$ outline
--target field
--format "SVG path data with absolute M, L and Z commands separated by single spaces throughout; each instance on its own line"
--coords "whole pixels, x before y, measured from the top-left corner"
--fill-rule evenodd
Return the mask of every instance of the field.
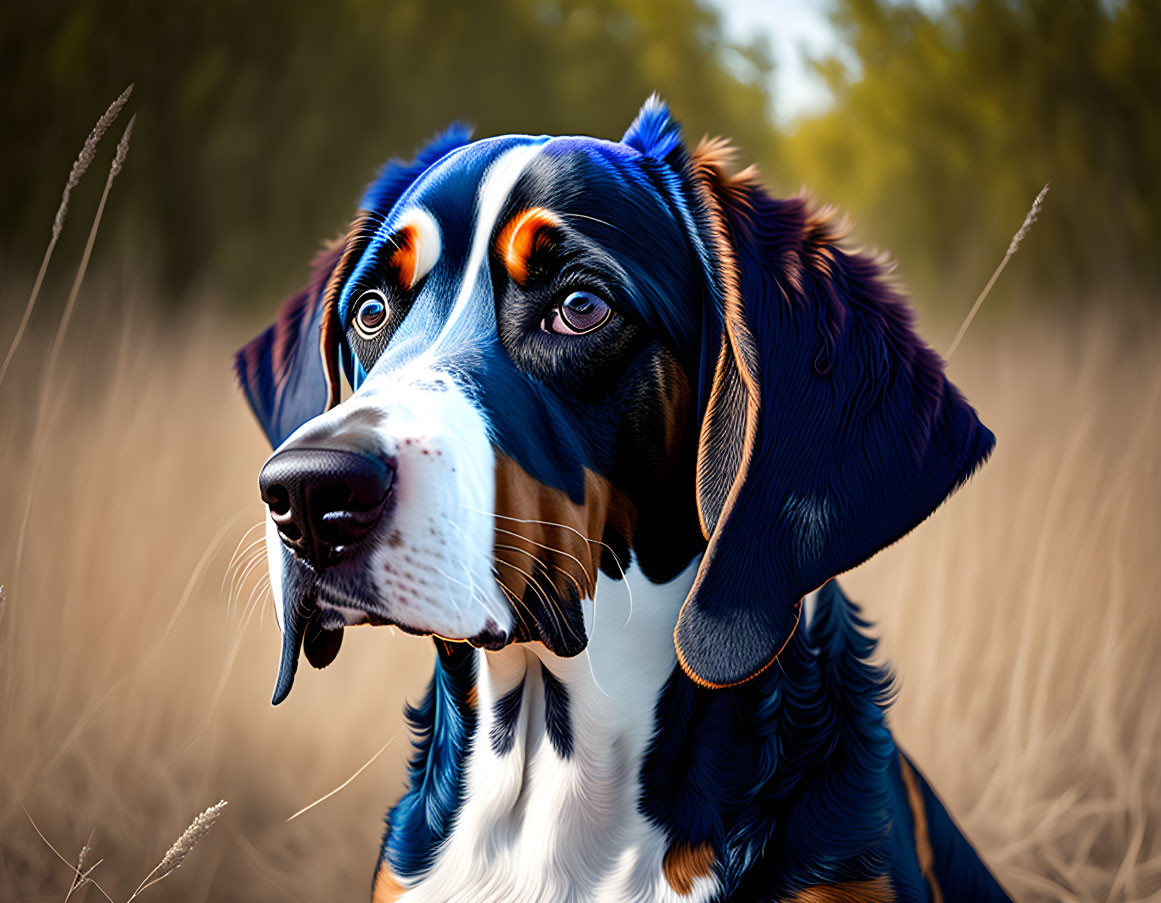
M 350 631 L 338 661 L 324 672 L 302 671 L 292 696 L 278 709 L 270 708 L 279 637 L 262 579 L 255 477 L 267 449 L 231 379 L 229 353 L 252 329 L 208 315 L 159 324 L 131 289 L 96 285 L 84 295 L 51 382 L 43 375 L 54 322 L 27 337 L 0 390 L 0 660 L 0 900 L 64 900 L 73 875 L 32 826 L 70 862 L 89 840 L 95 879 L 116 903 L 126 900 L 195 815 L 220 799 L 230 801 L 214 831 L 162 885 L 140 895 L 146 901 L 366 900 L 384 809 L 399 791 L 408 738 L 399 732 L 401 704 L 422 689 L 430 656 L 426 642 L 380 630 Z M 915 533 L 845 579 L 847 587 L 866 606 L 900 679 L 892 725 L 1015 897 L 1030 900 L 1144 900 L 1161 895 L 1161 330 L 1118 328 L 1096 317 L 1068 325 L 1046 321 L 975 325 L 950 370 L 1000 440 L 994 458 L 972 483 Z M 393 737 L 387 751 L 340 792 L 291 822 L 286 818 L 346 781 Z M 3 298 L 0 336 L 5 350 L 22 295 Z M 104 900 L 95 887 L 84 887 L 71 900 Z M 943 347 L 953 330 L 927 330 Z

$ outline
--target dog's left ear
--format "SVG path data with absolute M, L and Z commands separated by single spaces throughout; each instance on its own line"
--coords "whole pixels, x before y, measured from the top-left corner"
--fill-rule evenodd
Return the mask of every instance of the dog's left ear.
M 343 344 L 337 309 L 338 294 L 376 228 L 403 193 L 424 171 L 446 154 L 470 141 L 470 128 L 455 123 L 425 146 L 412 161 L 388 160 L 368 189 L 346 237 L 321 253 L 312 264 L 312 278 L 305 289 L 284 303 L 274 324 L 240 350 L 235 357 L 235 372 L 250 404 L 272 447 L 277 447 L 299 426 L 338 403 L 340 396 L 340 356 L 350 375 L 353 363 Z
M 883 261 L 839 247 L 841 232 L 828 215 L 814 212 L 804 197 L 781 202 L 770 197 L 750 170 L 732 178 L 725 169 L 731 151 L 721 142 L 708 142 L 688 157 L 685 175 L 710 254 L 714 297 L 705 321 L 718 341 L 702 367 L 705 405 L 699 436 L 696 495 L 707 549 L 677 625 L 674 638 L 682 667 L 697 683 L 718 688 L 745 681 L 770 665 L 796 630 L 803 596 L 872 555 L 919 524 L 988 457 L 995 438 L 944 374 L 942 361 L 913 332 L 913 315 L 888 281 Z

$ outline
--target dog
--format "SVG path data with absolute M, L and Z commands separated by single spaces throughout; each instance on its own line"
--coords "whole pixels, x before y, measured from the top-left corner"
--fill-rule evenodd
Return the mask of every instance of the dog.
M 845 248 L 833 213 L 768 195 L 752 169 L 734 172 L 730 146 L 714 139 L 690 151 L 666 105 L 652 96 L 619 143 L 586 137 L 508 136 L 472 141 L 466 128 L 451 127 L 409 162 L 390 160 L 369 188 L 346 237 L 318 257 L 310 285 L 284 305 L 275 323 L 236 355 L 237 377 L 275 451 L 259 473 L 272 591 L 284 642 L 273 703 L 289 693 L 301 652 L 318 669 L 335 659 L 346 626 L 385 623 L 435 640 L 435 671 L 425 698 L 405 713 L 416 738 L 406 792 L 387 815 L 372 900 L 482 903 L 784 901 L 985 901 L 1009 899 L 886 726 L 893 678 L 874 658 L 867 624 L 833 578 L 905 535 L 962 485 L 989 455 L 995 440 L 920 338 L 883 259 Z

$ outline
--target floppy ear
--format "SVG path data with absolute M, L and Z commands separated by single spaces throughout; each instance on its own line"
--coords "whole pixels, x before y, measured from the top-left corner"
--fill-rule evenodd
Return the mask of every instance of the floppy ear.
M 338 403 L 340 396 L 340 356 L 351 376 L 351 362 L 343 344 L 337 306 L 339 292 L 376 229 L 406 189 L 439 158 L 470 141 L 470 129 L 456 123 L 423 148 L 412 162 L 388 160 L 366 192 L 346 238 L 323 251 L 313 262 L 311 280 L 305 289 L 284 303 L 274 324 L 235 354 L 235 369 L 240 384 L 272 447 L 278 447 L 297 427 Z
M 944 373 L 941 359 L 914 334 L 912 313 L 887 280 L 883 261 L 839 248 L 840 232 L 826 213 L 813 213 L 804 197 L 777 202 L 764 191 L 750 170 L 732 178 L 723 171 L 731 151 L 721 142 L 708 142 L 691 155 L 687 172 L 715 259 L 718 322 L 723 325 L 712 368 L 702 362 L 708 385 L 698 447 L 696 500 L 708 547 L 674 631 L 680 665 L 696 682 L 713 687 L 731 686 L 758 674 L 775 660 L 797 626 L 803 596 L 898 539 L 922 521 L 987 458 L 995 440 Z
M 340 392 L 338 366 L 338 331 L 334 313 L 325 303 L 325 287 L 343 252 L 343 244 L 338 244 L 321 253 L 314 261 L 311 281 L 303 291 L 284 302 L 275 323 L 239 351 L 235 357 L 235 368 L 238 379 L 255 414 L 272 447 L 278 447 L 298 426 L 337 403 Z

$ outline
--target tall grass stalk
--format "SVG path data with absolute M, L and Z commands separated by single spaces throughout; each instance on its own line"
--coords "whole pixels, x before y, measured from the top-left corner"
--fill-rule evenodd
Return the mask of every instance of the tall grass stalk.
M 29 527 L 18 606 L 8 605 L 0 647 L 0 900 L 62 900 L 81 844 L 94 823 L 102 834 L 92 845 L 106 860 L 92 876 L 121 903 L 142 878 L 140 849 L 179 813 L 201 811 L 206 788 L 231 802 L 213 832 L 181 866 L 188 873 L 132 901 L 242 903 L 366 899 L 383 810 L 398 798 L 409 749 L 403 734 L 346 788 L 288 824 L 288 811 L 347 780 L 372 755 L 370 731 L 393 735 L 405 700 L 423 693 L 432 669 L 432 644 L 370 627 L 350 630 L 341 655 L 326 671 L 306 673 L 285 709 L 268 707 L 269 686 L 281 646 L 272 616 L 244 621 L 244 605 L 224 613 L 222 577 L 244 528 L 264 514 L 253 483 L 267 449 L 233 383 L 227 360 L 238 340 L 235 327 L 209 321 L 148 319 L 134 327 L 102 317 L 87 334 L 70 326 L 59 361 L 52 434 L 43 452 L 35 513 Z M 1001 441 L 1000 450 L 972 482 L 915 532 L 842 579 L 851 597 L 863 603 L 901 683 L 890 726 L 1015 898 L 1033 903 L 1086 900 L 1142 903 L 1161 894 L 1161 659 L 1161 520 L 1161 463 L 1155 433 L 1161 410 L 1161 330 L 1154 323 L 1127 339 L 1096 297 L 1087 322 L 1010 320 L 992 343 L 964 343 L 955 360 L 958 381 Z M 13 549 L 32 459 L 28 438 L 37 413 L 36 398 L 9 407 L 0 437 L 0 550 Z M 13 365 L 12 386 L 37 380 L 53 336 L 37 333 Z M 28 826 L 22 800 L 49 838 L 76 838 L 63 865 Z M 613 593 L 601 603 L 609 617 L 628 613 L 628 596 Z M 244 601 L 263 570 L 259 566 L 230 591 Z M 68 903 L 105 902 L 95 887 L 84 887 Z M 253 519 L 221 531 L 246 501 Z
M 392 744 L 402 731 L 400 727 L 388 741 L 345 781 L 315 801 L 302 808 L 286 819 L 287 823 L 292 821 L 343 790 L 348 786 L 383 754 Z
M 1005 255 L 993 273 L 962 323 L 945 356 L 946 360 L 950 360 L 961 342 L 975 316 L 1009 261 L 1016 252 L 1038 217 L 1051 183 L 1047 183 L 1039 193 L 1020 227 L 1012 239 Z
M 51 236 L 22 316 L 8 350 L 0 366 L 0 380 L 1 384 L 24 334 L 34 308 L 49 264 L 66 219 L 71 195 L 95 157 L 101 139 L 114 122 L 135 88 L 132 82 L 101 116 L 87 137 L 77 158 L 74 162 L 62 193 L 61 200 L 53 220 Z
M 125 903 L 130 903 L 146 890 L 168 877 L 179 868 L 187 857 L 210 832 L 228 803 L 223 799 L 199 814 L 171 846 L 159 862 L 127 899 Z M 81 888 L 88 883 L 93 884 L 110 903 L 114 903 L 109 894 L 92 879 L 92 872 L 105 860 L 99 860 L 86 869 L 87 856 L 92 852 L 92 834 L 81 849 L 75 866 L 66 859 L 47 838 L 25 807 L 24 812 L 36 833 L 52 852 L 73 871 L 72 881 L 64 899 L 65 903 Z
M 89 869 L 87 874 L 82 874 L 81 870 L 83 866 L 86 852 L 89 848 L 88 842 L 82 850 L 75 868 L 72 863 L 58 851 L 54 845 L 49 841 L 26 808 L 24 808 L 24 812 L 35 832 L 52 853 L 74 872 L 73 881 L 65 898 L 66 901 L 83 882 L 87 881 L 95 886 L 110 903 L 115 903 L 109 895 L 90 877 L 93 870 L 103 860 L 100 860 Z
M 28 521 L 31 514 L 35 483 L 38 472 L 36 462 L 40 460 L 46 438 L 48 415 L 48 402 L 58 359 L 81 286 L 85 276 L 112 184 L 123 167 L 128 151 L 136 116 L 130 119 L 119 141 L 89 233 L 84 251 L 67 299 L 42 378 L 41 397 L 33 439 L 34 457 L 34 470 L 28 485 L 13 569 L 14 576 L 18 575 L 26 538 Z
M 138 886 L 128 899 L 127 903 L 135 899 L 145 890 L 166 878 L 180 867 L 188 855 L 209 833 L 227 805 L 227 801 L 221 800 L 198 815 L 169 849 L 158 864 Z

